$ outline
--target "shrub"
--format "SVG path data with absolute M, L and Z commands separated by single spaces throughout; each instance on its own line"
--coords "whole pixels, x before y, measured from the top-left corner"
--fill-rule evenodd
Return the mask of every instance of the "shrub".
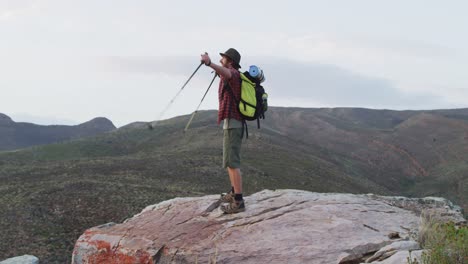
M 422 259 L 421 260 L 423 264 L 459 264 L 468 263 L 468 228 L 466 225 L 458 226 L 451 222 L 445 223 L 440 222 L 434 217 L 424 217 L 420 228 L 419 241 L 425 251 L 422 255 Z

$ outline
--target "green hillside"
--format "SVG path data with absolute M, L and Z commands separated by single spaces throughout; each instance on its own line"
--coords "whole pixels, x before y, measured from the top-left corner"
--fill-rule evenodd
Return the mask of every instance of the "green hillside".
M 182 131 L 190 116 L 183 116 L 159 122 L 150 130 L 143 123 L 136 123 L 100 136 L 0 153 L 0 228 L 2 235 L 0 242 L 0 259 L 23 254 L 34 254 L 46 263 L 64 263 L 70 261 L 73 244 L 86 228 L 109 222 L 119 222 L 141 211 L 145 206 L 178 196 L 195 196 L 225 192 L 229 185 L 227 174 L 221 167 L 222 131 L 216 124 L 216 111 L 200 111 L 186 134 Z M 464 154 L 468 148 L 468 113 L 466 109 L 432 111 L 397 111 L 344 108 L 322 109 L 284 108 L 271 107 L 259 131 L 253 121 L 249 127 L 249 138 L 243 145 L 243 169 L 245 194 L 249 194 L 264 189 L 292 188 L 323 192 L 373 193 L 391 195 L 421 196 L 434 195 L 447 197 L 468 210 L 468 159 Z

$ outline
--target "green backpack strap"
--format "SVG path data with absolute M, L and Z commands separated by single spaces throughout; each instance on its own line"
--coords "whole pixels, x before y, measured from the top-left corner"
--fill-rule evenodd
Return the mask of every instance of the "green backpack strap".
M 228 90 L 230 92 L 231 96 L 233 99 L 236 106 L 238 106 L 240 101 L 236 98 L 233 91 L 227 81 L 224 86 L 226 90 Z M 240 122 L 242 122 L 242 128 L 241 139 L 243 139 L 244 133 L 244 129 L 246 133 L 246 139 L 248 139 L 248 129 L 247 124 L 245 119 L 244 119 Z
M 248 139 L 248 127 L 245 119 L 243 119 L 242 122 L 242 129 L 241 138 L 242 140 L 244 133 L 244 129 L 246 133 L 246 139 Z

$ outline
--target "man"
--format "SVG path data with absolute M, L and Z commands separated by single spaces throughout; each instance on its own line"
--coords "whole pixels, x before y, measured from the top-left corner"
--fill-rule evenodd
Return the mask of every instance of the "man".
M 220 65 L 213 63 L 207 53 L 201 55 L 201 61 L 207 66 L 212 68 L 219 75 L 220 79 L 218 94 L 219 101 L 218 124 L 224 121 L 223 129 L 224 133 L 223 144 L 223 167 L 227 169 L 231 185 L 231 190 L 226 194 L 221 196 L 221 201 L 229 204 L 220 206 L 222 211 L 229 214 L 245 211 L 245 206 L 242 194 L 242 178 L 240 168 L 240 151 L 242 140 L 242 133 L 243 129 L 242 122 L 242 118 L 236 105 L 236 101 L 240 99 L 241 83 L 239 68 L 241 56 L 237 50 L 230 48 L 224 53 L 220 53 L 221 56 Z

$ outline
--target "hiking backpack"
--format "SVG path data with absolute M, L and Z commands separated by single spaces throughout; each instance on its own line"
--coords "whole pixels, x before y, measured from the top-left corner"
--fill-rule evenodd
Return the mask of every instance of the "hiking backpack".
M 246 120 L 250 121 L 257 120 L 257 125 L 260 129 L 260 119 L 265 119 L 265 113 L 268 107 L 267 102 L 268 95 L 261 84 L 265 79 L 262 71 L 259 67 L 255 66 L 250 66 L 249 71 L 240 74 L 241 82 L 241 94 L 240 99 L 237 99 L 227 81 L 226 86 L 230 92 L 235 101 L 241 116 L 243 119 L 242 123 L 245 128 L 246 134 L 247 139 L 248 137 L 248 132 Z

